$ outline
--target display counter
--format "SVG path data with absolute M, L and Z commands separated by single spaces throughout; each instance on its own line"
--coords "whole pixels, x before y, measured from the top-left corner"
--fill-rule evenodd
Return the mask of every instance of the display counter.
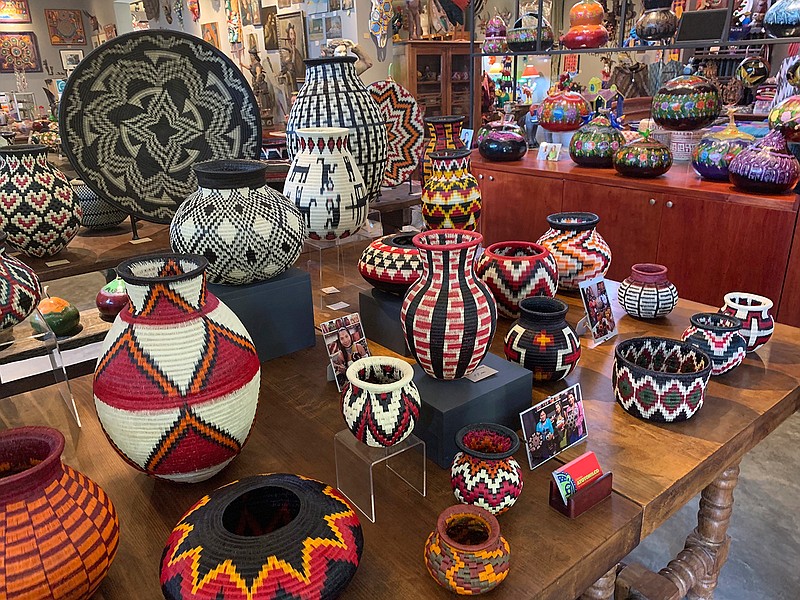
M 599 231 L 612 249 L 613 257 L 608 277 L 620 281 L 629 275 L 631 265 L 643 262 L 659 263 L 668 267 L 670 280 L 677 285 L 681 297 L 721 307 L 724 294 L 730 291 L 748 291 L 769 297 L 775 304 L 775 315 L 780 322 L 800 326 L 800 298 L 791 289 L 800 286 L 800 247 L 792 251 L 799 204 L 797 195 L 755 195 L 745 193 L 728 184 L 701 180 L 687 163 L 676 163 L 666 175 L 653 179 L 635 179 L 621 176 L 612 169 L 594 169 L 578 166 L 568 158 L 555 162 L 538 160 L 534 151 L 519 161 L 503 163 L 488 161 L 473 151 L 472 168 L 481 188 L 483 203 L 480 229 L 487 244 L 514 239 L 537 240 L 547 229 L 546 215 L 562 211 L 590 211 L 600 216 Z

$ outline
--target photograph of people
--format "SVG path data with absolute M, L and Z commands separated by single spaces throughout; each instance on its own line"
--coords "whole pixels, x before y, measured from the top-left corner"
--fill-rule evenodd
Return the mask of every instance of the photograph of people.
M 552 457 L 587 437 L 587 430 L 579 383 L 559 393 L 520 414 L 523 436 L 531 469 L 535 468 Z
M 354 361 L 370 355 L 363 329 L 357 316 L 351 315 L 350 316 L 329 321 L 321 325 L 327 350 L 340 391 L 347 382 L 346 373 L 347 369 Z
M 582 402 L 578 402 L 574 391 L 570 391 L 567 395 L 567 406 L 565 407 L 566 413 L 568 445 L 575 443 L 585 435 L 585 420 Z

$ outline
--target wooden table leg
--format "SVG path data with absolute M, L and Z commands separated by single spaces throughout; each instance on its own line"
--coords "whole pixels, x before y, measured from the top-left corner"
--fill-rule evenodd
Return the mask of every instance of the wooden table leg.
M 733 508 L 733 492 L 738 482 L 739 467 L 738 462 L 726 469 L 709 485 L 702 492 L 698 517 L 698 526 L 687 538 L 684 550 L 660 572 L 677 586 L 681 597 L 685 596 L 692 600 L 709 600 L 713 598 L 713 592 L 717 584 L 719 573 L 727 558 L 730 541 L 727 531 Z
M 614 594 L 615 588 L 617 566 L 615 566 L 599 579 L 581 595 L 580 600 L 611 600 Z

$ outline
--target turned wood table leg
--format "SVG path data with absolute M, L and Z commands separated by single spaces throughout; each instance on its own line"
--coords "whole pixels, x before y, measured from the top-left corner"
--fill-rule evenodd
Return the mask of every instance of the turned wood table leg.
M 617 566 L 615 565 L 608 572 L 599 579 L 580 596 L 580 600 L 611 600 L 614 594 L 615 588 Z
M 684 550 L 662 570 L 661 574 L 669 579 L 678 587 L 681 597 L 685 596 L 692 600 L 710 600 L 717 584 L 719 573 L 727 558 L 730 541 L 727 531 L 733 508 L 733 492 L 738 482 L 739 466 L 737 462 L 726 469 L 708 486 L 702 492 L 698 516 L 698 525 L 687 538 Z

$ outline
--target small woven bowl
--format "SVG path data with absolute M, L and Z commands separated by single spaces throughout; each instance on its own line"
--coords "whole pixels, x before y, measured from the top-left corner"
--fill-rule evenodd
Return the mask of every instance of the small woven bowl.
M 705 390 L 711 374 L 712 362 L 707 354 L 688 343 L 672 339 L 655 337 L 637 337 L 619 343 L 616 348 L 612 380 L 615 398 L 628 413 L 645 420 L 661 422 L 676 422 L 689 419 L 702 407 Z

